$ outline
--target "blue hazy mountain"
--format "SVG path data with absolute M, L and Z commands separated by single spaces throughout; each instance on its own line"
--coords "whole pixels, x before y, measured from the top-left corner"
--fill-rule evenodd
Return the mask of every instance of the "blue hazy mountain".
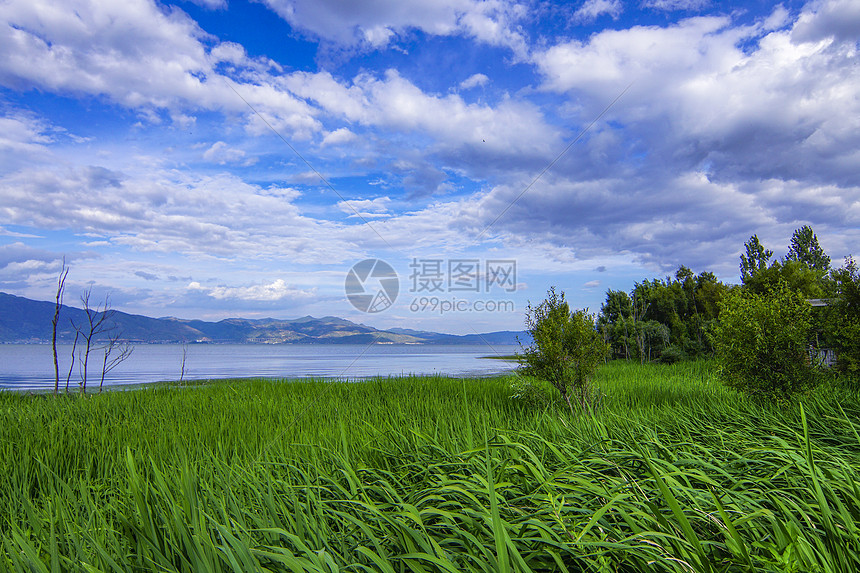
M 419 344 L 516 344 L 518 335 L 522 340 L 524 332 L 504 331 L 479 334 L 455 335 L 405 329 L 381 330 L 332 316 L 317 318 L 309 316 L 289 320 L 232 318 L 214 322 L 173 318 L 154 318 L 113 310 L 107 322 L 111 333 L 119 333 L 122 340 L 138 343 L 330 343 L 351 344 L 386 343 Z M 0 343 L 20 342 L 43 343 L 51 341 L 55 302 L 37 301 L 0 292 Z M 74 325 L 83 325 L 87 319 L 83 309 L 65 305 L 61 309 L 58 325 L 58 341 L 71 342 L 75 335 Z M 106 331 L 100 338 L 105 339 L 109 335 Z

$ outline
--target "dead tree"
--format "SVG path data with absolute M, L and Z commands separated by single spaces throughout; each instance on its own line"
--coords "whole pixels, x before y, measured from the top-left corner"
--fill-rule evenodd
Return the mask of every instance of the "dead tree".
M 183 349 L 181 363 L 181 369 L 179 383 L 183 383 L 186 370 L 186 366 L 187 350 L 188 346 L 187 343 L 183 343 Z
M 52 319 L 52 342 L 55 377 L 54 395 L 57 395 L 59 388 L 59 364 L 57 350 L 57 327 L 63 299 L 65 281 L 70 269 L 66 266 L 65 257 L 63 257 L 62 266 L 58 279 L 56 298 L 55 312 Z
M 90 300 L 93 287 L 89 287 L 81 296 L 86 323 L 79 325 L 72 323 L 76 331 L 85 342 L 85 346 L 82 359 L 79 353 L 78 359 L 81 372 L 81 381 L 80 390 L 82 394 L 86 392 L 88 360 L 96 338 L 109 330 L 108 320 L 115 314 L 110 308 L 109 296 L 105 297 L 104 303 L 99 303 L 95 309 L 90 308 Z
M 75 332 L 75 336 L 72 348 L 71 354 L 71 358 L 65 386 L 65 393 L 68 394 L 69 390 L 70 379 L 72 374 L 75 361 L 75 353 L 77 346 L 78 341 L 80 337 L 80 333 L 76 328 Z
M 99 393 L 102 392 L 105 376 L 118 365 L 128 359 L 131 355 L 134 349 L 129 343 L 120 341 L 121 333 L 117 333 L 110 336 L 107 343 L 104 347 L 103 362 L 101 376 L 99 387 Z

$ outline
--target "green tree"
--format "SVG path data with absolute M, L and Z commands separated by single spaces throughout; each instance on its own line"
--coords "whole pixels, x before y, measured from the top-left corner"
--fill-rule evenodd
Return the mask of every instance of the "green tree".
M 609 348 L 595 327 L 594 316 L 582 309 L 571 313 L 563 291 L 558 294 L 553 286 L 547 293 L 547 299 L 536 306 L 528 305 L 525 322 L 533 343 L 528 348 L 524 347 L 521 356 L 527 373 L 548 381 L 559 391 L 563 399 L 572 407 L 571 398 L 574 394 L 583 408 L 587 405 L 589 394 L 588 382 L 600 363 L 604 361 Z
M 829 319 L 828 324 L 837 354 L 837 368 L 841 372 L 860 380 L 860 271 L 856 262 L 849 255 L 842 268 L 833 272 L 832 277 L 835 283 L 836 297 L 835 303 L 828 308 Z
M 792 261 L 797 261 L 804 264 L 811 269 L 824 273 L 830 270 L 831 259 L 821 247 L 816 236 L 811 227 L 807 225 L 800 228 L 794 231 L 790 244 L 788 252 L 784 259 L 785 262 Z
M 778 401 L 787 401 L 797 394 L 811 387 L 815 381 L 815 373 L 808 356 L 808 346 L 811 329 L 811 307 L 801 294 L 791 289 L 784 283 L 780 283 L 768 293 L 761 294 L 742 288 L 731 289 L 722 302 L 719 323 L 714 330 L 714 344 L 722 378 L 730 386 L 755 397 Z
M 760 242 L 757 235 L 753 234 L 745 244 L 746 253 L 740 256 L 741 261 L 740 266 L 741 276 L 740 274 L 741 281 L 745 284 L 759 272 L 768 268 L 770 259 L 773 255 L 773 251 L 765 248 Z
M 719 312 L 718 303 L 728 287 L 718 281 L 713 273 L 703 272 L 697 276 L 687 267 L 681 265 L 673 277 L 636 282 L 630 295 L 622 291 L 608 290 L 598 318 L 598 326 L 606 341 L 611 344 L 613 358 L 626 358 L 637 357 L 642 362 L 649 360 L 673 361 L 713 353 L 710 341 L 706 334 L 715 322 Z
M 799 292 L 808 298 L 823 298 L 831 295 L 832 285 L 827 276 L 830 266 L 830 258 L 819 245 L 818 240 L 811 227 L 805 226 L 795 230 L 792 236 L 787 254 L 781 261 L 768 262 L 773 253 L 762 246 L 754 234 L 745 245 L 747 255 L 741 255 L 741 276 L 744 286 L 756 293 L 762 294 L 772 291 L 780 282 L 784 282 L 790 289 Z
M 780 284 L 784 284 L 791 290 L 799 293 L 808 298 L 825 298 L 830 288 L 824 272 L 810 268 L 807 264 L 797 260 L 788 260 L 783 262 L 776 261 L 769 267 L 759 271 L 748 279 L 744 284 L 747 289 L 758 294 L 765 294 L 772 291 Z
M 606 342 L 610 344 L 611 356 L 618 358 L 624 358 L 629 359 L 631 355 L 630 349 L 633 342 L 632 335 L 632 329 L 630 325 L 633 313 L 632 302 L 627 292 L 609 289 L 606 293 L 606 300 L 602 305 L 597 321 L 598 328 L 603 335 Z

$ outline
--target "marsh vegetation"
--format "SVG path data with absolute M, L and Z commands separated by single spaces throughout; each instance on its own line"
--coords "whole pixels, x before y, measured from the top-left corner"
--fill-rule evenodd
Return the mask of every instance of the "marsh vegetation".
M 79 397 L 0 394 L 0 528 L 2 569 L 23 571 L 856 571 L 860 564 L 860 495 L 856 487 L 860 462 L 860 400 L 852 390 L 836 388 L 810 393 L 794 406 L 776 406 L 749 399 L 718 381 L 709 362 L 649 365 L 614 362 L 598 370 L 592 384 L 598 399 L 593 410 L 571 410 L 545 382 L 515 376 L 485 379 L 396 378 L 347 383 L 324 381 L 227 381 L 201 386 L 173 385 Z

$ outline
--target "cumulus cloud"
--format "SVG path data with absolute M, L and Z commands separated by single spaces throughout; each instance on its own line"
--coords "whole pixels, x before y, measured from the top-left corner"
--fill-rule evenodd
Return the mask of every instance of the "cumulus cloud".
M 355 254 L 356 250 L 348 245 L 355 230 L 304 216 L 292 201 L 299 195 L 291 189 L 265 188 L 249 184 L 232 175 L 203 176 L 164 170 L 144 171 L 139 175 L 123 174 L 99 168 L 21 171 L 0 178 L 0 217 L 12 224 L 55 230 L 66 229 L 93 234 L 112 245 L 124 245 L 139 251 L 177 253 L 192 256 L 211 256 L 236 257 L 253 253 L 255 257 L 311 262 L 321 260 L 338 261 Z M 40 202 L 31 201 L 30 197 L 40 197 Z
M 710 4 L 710 0 L 644 0 L 642 3 L 643 7 L 666 11 L 694 11 L 702 9 Z
M 45 0 L 7 2 L 0 5 L 0 51 L 5 54 L 0 63 L 0 84 L 15 89 L 39 89 L 106 96 L 119 104 L 138 111 L 148 123 L 161 122 L 160 110 L 170 110 L 179 120 L 191 118 L 176 112 L 180 110 L 211 110 L 243 114 L 249 118 L 250 128 L 258 132 L 266 129 L 257 115 L 249 111 L 246 101 L 262 112 L 275 127 L 305 137 L 321 129 L 312 110 L 286 92 L 275 88 L 267 74 L 280 68 L 270 60 L 249 58 L 240 45 L 228 42 L 218 43 L 181 10 L 162 7 L 148 0 L 94 4 L 86 0 L 72 0 L 59 4 Z M 252 76 L 252 80 L 234 85 L 221 69 Z
M 624 9 L 621 0 L 586 0 L 574 13 L 574 19 L 585 22 L 591 22 L 604 14 L 616 19 L 620 16 Z
M 62 257 L 42 249 L 35 248 L 21 242 L 15 242 L 10 244 L 0 245 L 0 288 L 8 290 L 25 288 L 33 282 L 47 275 L 54 275 L 60 269 Z
M 507 97 L 495 105 L 470 103 L 456 94 L 440 95 L 426 92 L 392 69 L 383 74 L 363 73 L 348 81 L 334 78 L 330 73 L 284 72 L 278 64 L 265 58 L 250 58 L 241 45 L 211 37 L 183 12 L 144 0 L 94 5 L 82 0 L 57 5 L 44 0 L 0 4 L 0 48 L 6 56 L 0 62 L 0 84 L 17 90 L 39 89 L 57 93 L 87 94 L 103 97 L 135 111 L 141 119 L 141 126 L 162 124 L 168 118 L 177 126 L 191 130 L 200 111 L 214 111 L 245 118 L 245 128 L 251 136 L 271 136 L 273 131 L 296 142 L 318 138 L 322 147 L 351 143 L 355 130 L 340 126 L 326 130 L 326 120 L 356 122 L 361 126 L 430 137 L 429 153 L 439 153 L 443 160 L 486 169 L 512 164 L 533 167 L 557 147 L 559 130 L 547 122 L 538 108 L 525 99 Z M 397 8 L 391 17 L 405 26 L 415 18 L 428 23 L 434 18 L 419 17 L 422 10 L 446 20 L 452 10 L 458 15 L 449 26 L 426 24 L 441 34 L 463 33 L 464 26 L 486 41 L 508 29 L 492 19 L 501 14 L 520 19 L 522 12 L 516 5 L 500 1 L 453 0 L 450 6 L 419 2 L 400 16 Z M 205 152 L 205 159 L 219 164 L 244 163 L 243 150 L 222 139 Z M 288 10 L 340 10 L 335 6 L 298 3 Z M 479 73 L 465 81 L 464 86 L 484 85 L 488 77 Z M 371 22 L 375 17 L 356 4 L 356 19 Z M 416 148 L 427 149 L 427 140 L 416 142 Z M 40 145 L 35 139 L 26 145 Z
M 457 94 L 438 95 L 425 92 L 394 70 L 388 70 L 382 77 L 362 73 L 350 82 L 339 81 L 327 72 L 312 73 L 298 72 L 284 78 L 285 85 L 298 96 L 309 99 L 333 116 L 366 126 L 386 128 L 401 133 L 414 133 L 433 138 L 437 143 L 431 151 L 445 152 L 452 157 L 464 157 L 464 153 L 471 155 L 491 154 L 507 165 L 537 165 L 559 147 L 560 131 L 547 122 L 538 108 L 524 100 L 505 99 L 495 106 L 468 102 Z
M 44 250 L 31 247 L 21 242 L 17 242 L 10 244 L 0 245 L 0 268 L 5 268 L 11 265 L 19 264 L 36 265 L 46 265 L 56 263 L 59 259 L 56 254 Z
M 799 42 L 814 42 L 830 38 L 843 42 L 857 43 L 860 38 L 860 5 L 852 0 L 815 1 L 800 15 L 792 33 L 792 39 Z
M 31 162 L 45 161 L 49 156 L 48 148 L 56 139 L 56 128 L 51 127 L 44 121 L 31 115 L 20 112 L 12 112 L 0 117 L 0 168 L 4 171 L 16 169 Z
M 130 265 L 126 274 L 148 280 L 180 276 L 197 301 L 296 301 L 314 290 L 279 273 L 247 275 L 266 264 L 319 265 L 358 259 L 379 246 L 403 252 L 456 252 L 483 241 L 541 272 L 613 272 L 631 260 L 668 271 L 680 264 L 734 274 L 735 254 L 750 234 L 785 238 L 800 224 L 812 223 L 820 236 L 838 235 L 831 245 L 846 252 L 860 240 L 860 114 L 856 3 L 838 0 L 808 4 L 795 18 L 781 5 L 759 20 L 739 26 L 732 15 L 686 18 L 670 24 L 609 29 L 576 39 L 555 37 L 525 49 L 519 25 L 527 19 L 519 3 L 463 0 L 356 3 L 271 0 L 267 4 L 296 28 L 342 46 L 386 46 L 416 31 L 440 37 L 458 36 L 512 49 L 536 73 L 537 85 L 504 94 L 497 72 L 475 73 L 460 83 L 434 89 L 402 70 L 344 67 L 350 74 L 286 70 L 264 57 L 251 57 L 241 45 L 211 37 L 180 10 L 143 0 L 102 4 L 35 1 L 0 3 L 0 84 L 15 94 L 34 90 L 74 97 L 82 94 L 126 109 L 141 120 L 140 134 L 160 121 L 158 130 L 209 129 L 200 145 L 118 158 L 108 141 L 76 147 L 73 137 L 41 118 L 12 110 L 0 120 L 0 222 L 17 230 L 69 231 L 93 248 L 176 257 L 170 272 Z M 344 193 L 372 230 L 343 202 L 322 202 L 314 192 L 320 178 L 294 157 L 263 157 L 264 169 L 240 176 L 229 171 L 257 157 L 272 128 L 317 155 L 308 160 L 330 180 L 384 182 L 385 198 Z M 632 81 L 632 88 L 548 172 L 543 169 Z M 589 0 L 581 5 L 582 17 L 617 16 L 623 7 L 613 0 Z M 42 255 L 20 252 L 3 267 L 37 274 Z M 659 10 L 699 10 L 702 1 L 654 0 L 644 4 Z M 207 112 L 245 120 L 211 127 Z M 224 272 L 242 274 L 244 285 L 224 284 Z M 222 277 L 193 282 L 187 275 Z
M 218 141 L 203 153 L 204 160 L 215 162 L 221 165 L 229 163 L 239 163 L 245 161 L 246 154 L 243 150 L 231 147 L 223 141 Z
M 857 46 L 852 44 L 838 44 L 828 40 L 798 43 L 792 30 L 772 31 L 757 37 L 757 27 L 736 28 L 724 17 L 693 18 L 668 27 L 644 27 L 600 32 L 585 42 L 568 42 L 551 47 L 535 59 L 544 76 L 544 89 L 566 93 L 592 105 L 581 106 L 584 116 L 613 98 L 632 80 L 633 88 L 610 113 L 625 125 L 625 135 L 636 152 L 650 158 L 649 164 L 681 169 L 704 169 L 715 179 L 730 181 L 750 178 L 799 180 L 817 184 L 860 185 L 860 175 L 851 166 L 856 159 L 860 138 L 860 101 L 850 96 L 860 85 L 860 68 L 856 66 Z M 822 14 L 805 11 L 794 30 L 803 22 L 814 23 Z M 753 38 L 757 47 L 745 52 L 739 45 Z
M 321 146 L 334 146 L 346 144 L 353 142 L 358 138 L 356 134 L 351 131 L 347 128 L 339 128 L 327 134 L 326 134 L 321 143 Z
M 185 0 L 191 2 L 199 6 L 212 10 L 216 10 L 223 9 L 227 8 L 227 0 Z
M 337 0 L 263 0 L 267 6 L 291 24 L 319 38 L 349 46 L 365 44 L 374 47 L 384 47 L 396 36 L 405 34 L 414 29 L 428 34 L 440 36 L 464 35 L 489 44 L 511 48 L 516 53 L 525 54 L 526 40 L 517 29 L 517 23 L 526 16 L 526 5 L 507 0 L 380 0 L 372 3 L 364 2 L 343 3 Z
M 187 290 L 203 292 L 206 296 L 219 300 L 232 300 L 262 302 L 278 302 L 287 299 L 310 299 L 316 296 L 316 289 L 306 290 L 298 289 L 291 286 L 282 279 L 277 279 L 269 283 L 256 284 L 244 286 L 229 286 L 223 285 L 212 287 L 206 287 L 197 282 L 190 282 Z
M 489 82 L 489 77 L 481 73 L 477 73 L 472 75 L 465 80 L 460 83 L 460 88 L 466 90 L 481 86 L 487 85 Z
M 370 200 L 362 200 L 340 201 L 337 205 L 342 212 L 346 213 L 351 217 L 361 217 L 366 219 L 371 218 L 388 217 L 392 215 L 387 211 L 391 202 L 390 197 L 380 197 Z

